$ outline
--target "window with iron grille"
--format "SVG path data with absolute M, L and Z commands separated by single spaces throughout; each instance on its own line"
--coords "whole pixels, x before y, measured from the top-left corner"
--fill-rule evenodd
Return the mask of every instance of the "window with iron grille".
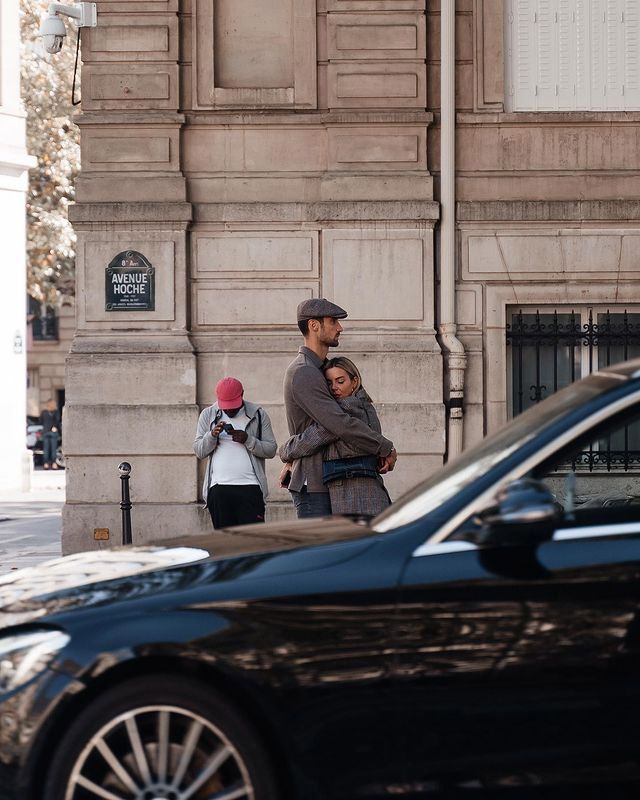
M 640 310 L 632 308 L 619 310 L 591 307 L 584 309 L 558 310 L 512 309 L 506 333 L 508 350 L 511 356 L 510 405 L 511 416 L 515 416 L 578 379 L 596 370 L 625 360 L 640 357 Z M 634 423 L 619 430 L 607 439 L 593 442 L 588 449 L 576 457 L 575 467 L 592 471 L 640 470 L 640 423 Z
M 48 306 L 44 313 L 34 317 L 31 323 L 32 327 L 33 341 L 59 341 L 58 322 L 58 318 L 54 309 Z

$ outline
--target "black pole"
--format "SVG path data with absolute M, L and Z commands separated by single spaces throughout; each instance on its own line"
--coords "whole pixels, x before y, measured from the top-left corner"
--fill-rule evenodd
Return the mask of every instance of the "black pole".
M 122 498 L 120 506 L 122 511 L 122 545 L 132 544 L 131 517 L 131 511 L 132 505 L 130 500 L 129 487 L 129 480 L 131 469 L 131 465 L 127 462 L 121 462 L 118 467 L 121 481 L 121 494 Z

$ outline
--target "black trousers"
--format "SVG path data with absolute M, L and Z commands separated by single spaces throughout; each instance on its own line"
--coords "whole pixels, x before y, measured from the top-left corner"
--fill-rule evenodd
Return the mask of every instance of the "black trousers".
M 261 489 L 258 485 L 223 485 L 217 484 L 210 488 L 207 497 L 207 507 L 210 513 L 214 529 L 238 525 L 261 523 L 265 522 L 265 505 Z

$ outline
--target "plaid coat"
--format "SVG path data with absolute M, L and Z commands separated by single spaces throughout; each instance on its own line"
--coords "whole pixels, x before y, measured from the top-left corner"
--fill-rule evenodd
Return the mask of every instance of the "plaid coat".
M 357 514 L 373 516 L 385 509 L 391 502 L 380 475 L 376 478 L 358 477 L 332 481 L 328 486 L 333 514 Z M 304 432 L 293 436 L 280 447 L 279 454 L 283 461 L 291 461 L 323 450 L 323 460 L 331 460 L 362 455 L 366 454 L 340 440 L 326 429 L 316 423 L 312 423 Z M 365 392 L 361 389 L 351 396 L 337 401 L 343 411 L 367 424 L 376 433 L 381 434 L 381 426 L 375 409 Z

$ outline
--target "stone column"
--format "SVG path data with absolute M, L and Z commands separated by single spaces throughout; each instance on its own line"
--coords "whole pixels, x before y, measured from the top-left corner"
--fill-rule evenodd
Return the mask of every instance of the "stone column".
M 98 27 L 83 31 L 82 115 L 79 119 L 82 139 L 82 174 L 77 183 L 77 203 L 69 212 L 77 234 L 77 328 L 66 367 L 65 448 L 67 471 L 67 499 L 63 514 L 63 552 L 102 546 L 94 537 L 95 528 L 109 529 L 109 544 L 120 542 L 118 462 L 126 460 L 132 464 L 131 484 L 134 542 L 157 539 L 184 530 L 184 509 L 195 501 L 196 464 L 191 449 L 195 416 L 196 361 L 188 336 L 187 299 L 187 229 L 192 215 L 180 162 L 180 137 L 185 117 L 179 112 L 177 0 L 118 0 L 98 3 Z M 106 292 L 106 269 L 117 254 L 134 251 L 144 255 L 154 269 L 155 295 L 152 310 L 108 310 Z

